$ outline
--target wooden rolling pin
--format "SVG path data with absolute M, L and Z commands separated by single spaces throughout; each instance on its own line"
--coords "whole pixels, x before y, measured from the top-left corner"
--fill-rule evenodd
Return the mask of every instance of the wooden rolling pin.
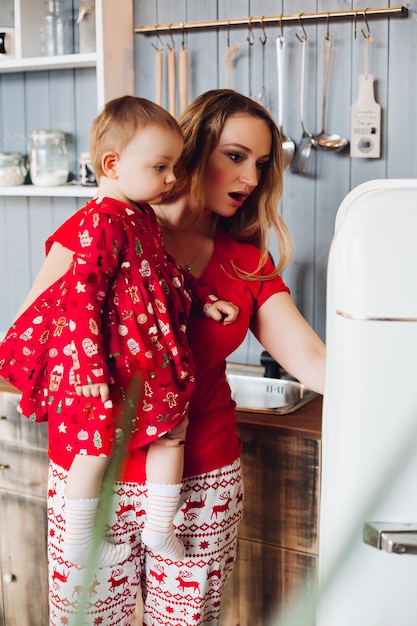
M 180 49 L 179 62 L 179 99 L 180 115 L 184 110 L 188 103 L 188 50 L 183 43 Z
M 168 54 L 168 102 L 169 106 L 168 109 L 172 116 L 176 117 L 176 53 L 174 47 L 169 47 Z
M 155 96 L 155 100 L 158 105 L 162 106 L 162 84 L 163 62 L 163 52 L 162 48 L 156 48 L 155 73 L 155 89 L 156 91 Z

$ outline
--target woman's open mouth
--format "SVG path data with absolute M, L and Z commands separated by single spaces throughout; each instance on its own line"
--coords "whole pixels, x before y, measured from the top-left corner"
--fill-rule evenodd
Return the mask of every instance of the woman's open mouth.
M 239 207 L 243 204 L 247 197 L 247 194 L 235 192 L 232 192 L 228 194 L 232 201 L 234 206 Z

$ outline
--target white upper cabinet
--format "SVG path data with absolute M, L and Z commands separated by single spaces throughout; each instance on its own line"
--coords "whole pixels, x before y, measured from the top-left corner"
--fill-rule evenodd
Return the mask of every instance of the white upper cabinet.
M 107 101 L 125 94 L 134 94 L 135 89 L 134 66 L 134 43 L 133 0 L 46 0 L 1 0 L 0 13 L 0 74 L 49 70 L 93 68 L 95 72 L 95 81 L 97 113 Z M 63 186 L 59 188 L 35 188 L 32 184 L 13 187 L 0 187 L 0 196 L 10 195 L 19 196 L 38 195 L 61 196 L 89 196 L 91 190 L 77 186 Z M 62 20 L 55 20 L 55 32 L 51 23 L 51 13 L 59 4 L 62 12 Z M 61 45 L 52 46 L 53 31 Z
M 78 10 L 72 11 L 73 2 L 62 0 L 65 27 L 66 53 L 53 56 L 46 56 L 42 49 L 42 29 L 48 1 L 40 0 L 2 0 L 1 16 L 7 23 L 3 25 L 0 17 L 0 32 L 4 32 L 4 43 L 5 53 L 0 53 L 0 73 L 9 72 L 85 67 L 96 67 L 97 79 L 97 96 L 98 110 L 108 100 L 126 93 L 134 93 L 134 84 L 133 43 L 134 33 L 132 0 L 79 0 L 79 9 L 81 13 L 86 8 L 85 18 L 78 24 Z M 95 29 L 92 23 L 95 19 Z

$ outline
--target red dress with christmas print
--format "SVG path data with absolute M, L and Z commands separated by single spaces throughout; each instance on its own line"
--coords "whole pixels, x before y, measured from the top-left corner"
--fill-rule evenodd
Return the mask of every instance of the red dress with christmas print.
M 76 453 L 110 456 L 115 439 L 126 438 L 128 450 L 143 447 L 169 430 L 186 415 L 194 384 L 194 366 L 186 336 L 186 326 L 192 301 L 184 285 L 184 275 L 166 253 L 153 210 L 147 205 L 132 207 L 115 199 L 97 198 L 86 204 L 79 221 L 77 245 L 70 269 L 39 297 L 13 324 L 0 347 L 0 373 L 23 392 L 19 410 L 31 420 L 49 422 L 49 445 L 54 449 L 54 459 L 66 467 Z M 75 385 L 109 382 L 111 400 L 104 406 L 100 399 L 76 396 Z

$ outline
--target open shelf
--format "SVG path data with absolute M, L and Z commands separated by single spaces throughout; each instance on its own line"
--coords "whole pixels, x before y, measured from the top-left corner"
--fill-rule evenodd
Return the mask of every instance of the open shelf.
M 53 57 L 44 56 L 5 60 L 6 59 L 0 59 L 0 73 L 5 73 L 42 70 L 51 70 L 73 68 L 77 68 L 96 67 L 97 55 L 94 51 L 93 53 L 75 54 L 62 55 Z
M 96 78 L 97 110 L 101 110 L 106 101 L 126 93 L 135 94 L 134 68 L 133 23 L 133 0 L 97 0 L 93 3 L 87 3 L 92 11 L 89 18 L 94 20 L 94 25 L 86 23 L 84 30 L 84 38 L 90 45 L 81 47 L 81 25 L 76 33 L 73 29 L 73 47 L 69 46 L 68 50 L 82 50 L 81 54 L 77 52 L 55 56 L 42 56 L 40 29 L 45 12 L 44 0 L 1 0 L 2 8 L 13 16 L 13 24 L 4 25 L 6 36 L 6 54 L 0 54 L 0 74 L 25 72 L 86 68 L 95 68 Z M 75 20 L 78 13 L 77 8 L 80 3 L 73 0 L 63 0 L 64 11 Z
M 7 186 L 0 187 L 0 197 L 4 196 L 23 197 L 80 197 L 93 198 L 96 193 L 98 188 L 95 186 L 93 187 L 83 186 L 76 184 L 65 184 L 65 185 L 46 187 L 31 185 Z

